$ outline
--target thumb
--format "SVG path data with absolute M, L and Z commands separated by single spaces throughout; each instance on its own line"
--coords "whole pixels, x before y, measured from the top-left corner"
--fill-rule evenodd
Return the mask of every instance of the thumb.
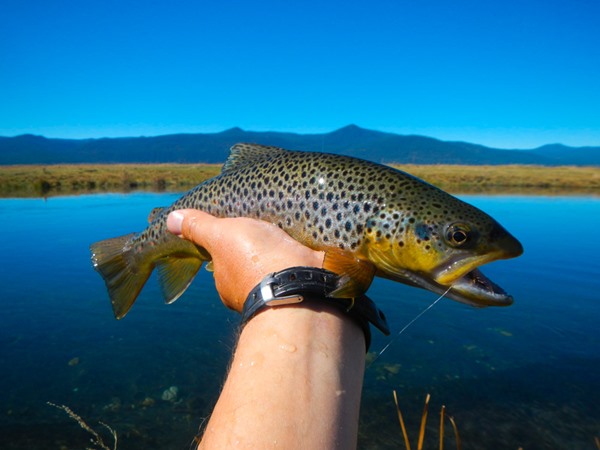
M 210 245 L 212 233 L 218 219 L 210 214 L 198 210 L 190 209 L 172 211 L 167 218 L 167 226 L 169 231 L 174 234 L 186 239 L 191 240 L 210 251 Z

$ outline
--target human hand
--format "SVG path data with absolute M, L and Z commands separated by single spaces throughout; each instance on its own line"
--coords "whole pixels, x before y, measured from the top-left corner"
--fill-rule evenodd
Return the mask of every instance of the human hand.
M 325 253 L 316 251 L 302 245 L 274 224 L 250 218 L 217 218 L 201 211 L 188 209 L 171 212 L 166 220 L 169 231 L 206 249 L 212 257 L 216 288 L 224 304 L 229 308 L 240 312 L 249 293 L 267 274 L 296 266 L 322 267 Z

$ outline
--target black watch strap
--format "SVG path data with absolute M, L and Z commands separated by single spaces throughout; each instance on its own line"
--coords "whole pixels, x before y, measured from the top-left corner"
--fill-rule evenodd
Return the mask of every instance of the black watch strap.
M 365 295 L 353 299 L 329 297 L 328 295 L 337 288 L 339 276 L 327 270 L 310 267 L 294 267 L 266 276 L 250 293 L 244 305 L 242 312 L 242 326 L 259 311 L 268 307 L 293 304 L 311 300 L 312 305 L 320 303 L 335 306 L 342 310 L 358 322 L 364 332 L 368 350 L 370 343 L 370 335 L 369 322 L 386 335 L 391 334 L 384 314 L 377 307 L 372 300 Z

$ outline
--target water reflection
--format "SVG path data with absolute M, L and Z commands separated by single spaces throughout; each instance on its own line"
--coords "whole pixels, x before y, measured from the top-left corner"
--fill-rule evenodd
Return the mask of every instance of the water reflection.
M 61 412 L 46 405 L 46 401 L 68 405 L 90 422 L 105 421 L 119 432 L 119 448 L 188 448 L 203 417 L 207 416 L 218 393 L 234 342 L 238 318 L 219 304 L 210 274 L 202 271 L 187 293 L 174 305 L 162 305 L 157 284 L 150 282 L 132 311 L 123 321 L 114 321 L 103 284 L 89 263 L 88 243 L 144 228 L 151 208 L 168 204 L 178 196 L 171 194 L 132 194 L 12 200 L 0 200 L 1 296 L 4 310 L 0 320 L 0 359 L 2 366 L 0 397 L 0 448 L 86 447 L 88 437 Z M 475 309 L 449 301 L 442 301 L 400 336 L 366 373 L 361 419 L 360 448 L 404 448 L 391 392 L 396 388 L 408 428 L 416 435 L 426 392 L 432 394 L 427 446 L 437 447 L 437 412 L 443 402 L 456 419 L 466 448 L 592 448 L 600 417 L 594 398 L 600 377 L 598 277 L 600 244 L 594 237 L 600 227 L 600 200 L 560 197 L 470 196 L 466 199 L 493 215 L 525 244 L 525 254 L 519 259 L 494 263 L 485 272 L 514 295 L 516 304 L 508 308 Z M 434 294 L 378 279 L 370 292 L 397 331 L 436 298 Z M 179 389 L 176 401 L 162 400 L 162 393 L 173 385 Z M 389 340 L 374 332 L 373 351 L 382 348 Z

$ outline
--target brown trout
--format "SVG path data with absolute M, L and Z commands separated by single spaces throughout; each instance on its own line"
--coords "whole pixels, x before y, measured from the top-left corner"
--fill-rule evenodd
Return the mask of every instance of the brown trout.
M 170 211 L 185 208 L 195 208 L 219 217 L 252 217 L 276 224 L 296 240 L 313 249 L 325 251 L 324 267 L 342 276 L 334 297 L 352 298 L 365 292 L 376 275 L 442 294 L 450 288 L 447 297 L 476 306 L 504 306 L 512 303 L 512 297 L 482 274 L 478 267 L 491 261 L 519 256 L 523 250 L 521 244 L 495 220 L 480 210 L 409 174 L 386 166 L 350 157 L 323 153 L 290 151 L 278 148 L 251 144 L 238 144 L 233 147 L 220 175 L 203 182 L 185 194 L 169 207 L 155 209 L 149 217 L 149 226 L 140 232 L 91 244 L 92 264 L 105 281 L 116 318 L 122 318 L 128 312 L 153 270 L 157 268 L 161 290 L 167 304 L 175 301 L 186 289 L 203 263 L 212 259 L 205 250 L 168 232 L 165 220 Z

